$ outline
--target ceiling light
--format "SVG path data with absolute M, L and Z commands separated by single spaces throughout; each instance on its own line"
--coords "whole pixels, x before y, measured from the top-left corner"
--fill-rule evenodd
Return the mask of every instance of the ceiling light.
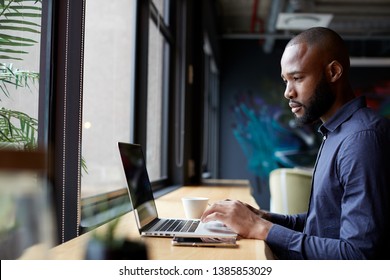
M 276 24 L 276 28 L 280 30 L 305 30 L 309 28 L 318 26 L 327 27 L 334 16 L 331 14 L 326 14 L 304 13 L 279 13 L 278 18 Z

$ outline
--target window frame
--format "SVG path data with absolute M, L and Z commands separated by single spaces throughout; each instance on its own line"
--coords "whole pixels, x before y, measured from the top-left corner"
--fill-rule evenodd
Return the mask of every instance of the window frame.
M 41 66 L 39 115 L 42 120 L 40 124 L 39 142 L 48 152 L 47 162 L 48 166 L 47 175 L 52 186 L 52 194 L 57 223 L 57 242 L 62 243 L 79 235 L 80 207 L 81 145 L 81 116 L 82 94 L 82 63 L 84 38 L 83 36 L 85 4 L 85 0 L 74 0 L 60 1 L 42 1 Z
M 40 121 L 38 141 L 40 147 L 48 151 L 46 160 L 48 168 L 47 175 L 52 186 L 53 202 L 56 213 L 58 237 L 58 243 L 63 243 L 82 234 L 81 221 L 81 208 L 84 202 L 87 206 L 96 203 L 95 199 L 82 202 L 80 198 L 81 184 L 81 160 L 83 80 L 84 25 L 86 0 L 42 1 L 41 63 L 40 68 L 41 76 L 39 94 L 39 115 Z M 164 21 L 160 19 L 161 34 L 170 42 L 171 54 L 168 61 L 169 67 L 163 69 L 169 71 L 168 98 L 166 106 L 169 106 L 166 131 L 168 140 L 166 153 L 169 157 L 167 169 L 167 177 L 151 183 L 157 197 L 159 192 L 165 192 L 173 186 L 179 186 L 188 184 L 197 185 L 201 183 L 202 172 L 203 108 L 203 93 L 204 85 L 203 69 L 204 65 L 203 42 L 203 27 L 201 17 L 203 1 L 170 0 L 169 11 L 169 24 L 165 25 Z M 148 34 L 150 17 L 157 21 L 157 15 L 151 9 L 151 0 L 145 1 L 137 1 L 134 100 L 135 104 L 134 121 L 134 142 L 146 146 L 146 129 L 145 125 L 147 113 Z M 115 197 L 115 194 L 107 194 L 114 199 L 128 195 L 123 191 Z M 184 135 L 181 143 L 180 139 L 180 134 Z
M 134 133 L 134 142 L 141 145 L 144 149 L 145 155 L 147 150 L 147 129 L 146 125 L 147 121 L 148 68 L 149 25 L 151 19 L 158 28 L 161 34 L 170 46 L 170 53 L 166 54 L 166 49 L 164 46 L 163 54 L 164 56 L 163 61 L 164 77 L 169 77 L 167 84 L 164 84 L 164 91 L 172 92 L 172 77 L 175 70 L 172 58 L 175 51 L 175 36 L 173 26 L 174 13 L 173 13 L 175 5 L 174 1 L 168 1 L 169 4 L 164 6 L 169 10 L 168 24 L 166 24 L 166 20 L 161 16 L 151 0 L 145 1 L 138 1 L 137 10 L 136 44 L 135 67 L 135 102 L 138 110 L 135 110 Z M 173 184 L 170 174 L 170 163 L 166 160 L 171 149 L 168 145 L 163 144 L 162 147 L 168 147 L 168 149 L 162 157 L 162 159 L 166 165 L 166 171 L 167 175 L 158 180 L 151 182 L 153 191 L 158 191 Z M 170 97 L 167 92 L 163 92 L 163 104 L 166 115 L 161 117 L 164 119 L 162 135 L 163 141 L 171 142 L 169 131 L 172 124 L 172 117 L 168 112 L 171 105 L 169 101 Z M 169 98 L 166 101 L 165 97 Z

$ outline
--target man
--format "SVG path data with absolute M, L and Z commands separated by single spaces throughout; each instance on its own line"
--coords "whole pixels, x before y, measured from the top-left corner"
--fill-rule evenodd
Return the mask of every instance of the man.
M 350 65 L 348 51 L 341 37 L 332 30 L 325 28 L 311 28 L 294 37 L 287 45 L 281 59 L 281 75 L 286 85 L 284 96 L 288 99 L 292 112 L 300 123 L 308 124 L 321 119 L 322 124 L 318 131 L 323 134 L 323 141 L 319 151 L 313 174 L 312 192 L 308 212 L 297 215 L 282 215 L 256 209 L 242 202 L 228 200 L 215 203 L 206 210 L 202 217 L 203 221 L 219 220 L 230 227 L 243 237 L 265 240 L 277 257 L 281 259 L 390 259 L 390 166 L 387 162 L 390 158 L 390 128 L 389 121 L 367 108 L 364 97 L 355 98 L 348 77 Z

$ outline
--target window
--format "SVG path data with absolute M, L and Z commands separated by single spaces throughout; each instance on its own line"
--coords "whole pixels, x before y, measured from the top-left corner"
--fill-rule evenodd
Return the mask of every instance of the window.
M 128 0 L 105 1 L 101 0 L 88 1 L 82 0 L 42 1 L 43 11 L 39 100 L 39 118 L 45 125 L 41 127 L 43 139 L 49 150 L 48 162 L 55 202 L 59 242 L 64 242 L 81 234 L 85 230 L 129 210 L 125 178 L 117 146 L 117 141 L 140 143 L 145 152 L 150 178 L 155 189 L 173 184 L 185 184 L 190 173 L 188 168 L 192 162 L 199 162 L 197 156 L 201 157 L 201 146 L 197 146 L 202 138 L 200 131 L 201 118 L 200 107 L 204 104 L 200 100 L 203 78 L 192 80 L 196 68 L 197 73 L 204 71 L 198 66 L 202 56 L 194 56 L 195 52 L 202 52 L 198 38 L 202 32 L 199 17 L 186 17 L 191 13 L 198 13 L 201 9 L 201 2 L 157 0 L 142 1 Z M 99 205 L 110 210 L 102 218 L 97 210 Z M 195 123 L 196 130 L 191 132 Z M 128 208 L 120 208 L 125 204 Z M 124 204 L 122 198 L 127 198 Z
M 82 227 L 90 227 L 116 216 L 130 209 L 127 196 L 126 183 L 118 150 L 117 142 L 133 142 L 134 96 L 134 64 L 136 1 L 120 0 L 108 2 L 103 0 L 93 0 L 86 5 L 85 20 L 85 42 L 84 59 L 83 102 L 82 155 L 83 167 L 81 179 L 82 219 Z M 98 203 L 101 206 L 95 207 Z M 108 214 L 106 209 L 110 209 Z
M 205 51 L 205 61 L 204 65 L 205 69 L 204 73 L 205 77 L 204 92 L 205 96 L 204 101 L 204 107 L 203 144 L 202 167 L 202 175 L 203 179 L 214 179 L 218 178 L 218 151 L 219 135 L 218 131 L 219 121 L 219 80 L 218 69 L 215 63 L 211 49 L 207 39 L 206 38 L 204 47 Z
M 108 2 L 103 0 L 93 0 L 86 5 L 85 22 L 84 80 L 83 85 L 83 120 L 82 143 L 82 156 L 85 163 L 85 169 L 82 175 L 82 198 L 117 190 L 124 187 L 123 176 L 117 145 L 117 141 L 128 142 L 132 141 L 134 103 L 133 98 L 134 38 L 135 22 L 135 1 L 121 0 Z
M 167 29 L 166 20 L 168 17 L 168 1 L 155 1 L 151 5 L 152 16 L 149 21 L 148 56 L 148 72 L 147 95 L 147 114 L 146 127 L 147 125 L 146 137 L 147 141 L 146 146 L 146 160 L 150 181 L 157 181 L 166 178 L 167 174 L 167 146 L 168 128 L 167 124 L 168 120 L 168 105 L 169 59 L 170 47 L 166 37 L 162 32 L 162 28 Z
M 8 0 L 0 2 L 0 24 L 1 28 L 0 37 L 0 129 L 0 148 L 14 148 L 24 150 L 30 150 L 37 148 L 38 126 L 39 74 L 40 61 L 39 60 L 40 43 L 41 1 L 20 1 L 16 2 Z
M 161 29 L 167 30 L 167 26 L 163 19 L 168 17 L 168 1 L 158 1 L 156 8 L 152 3 L 149 7 L 150 12 L 147 55 L 147 76 L 143 78 L 146 88 L 146 92 L 141 90 L 134 93 L 135 82 L 135 38 L 136 2 L 125 0 L 115 1 L 108 4 L 101 0 L 88 3 L 85 14 L 85 44 L 84 55 L 82 153 L 83 168 L 81 179 L 81 207 L 82 211 L 81 226 L 84 230 L 97 225 L 130 210 L 130 205 L 128 201 L 125 178 L 116 142 L 135 142 L 142 145 L 145 152 L 149 177 L 153 183 L 167 178 L 167 141 L 169 66 L 169 44 Z M 138 122 L 138 126 L 145 126 L 146 130 L 136 130 L 134 123 L 136 111 L 146 111 L 146 120 L 142 119 Z M 133 135 L 145 134 L 146 143 L 138 142 Z M 140 96 L 146 95 L 145 103 L 139 102 L 134 106 L 136 100 L 143 100 Z

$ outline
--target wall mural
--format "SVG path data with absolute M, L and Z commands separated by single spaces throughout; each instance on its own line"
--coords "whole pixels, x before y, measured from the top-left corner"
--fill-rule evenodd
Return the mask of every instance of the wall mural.
M 235 120 L 232 127 L 233 133 L 248 161 L 248 170 L 252 172 L 258 179 L 259 185 L 254 188 L 268 187 L 269 173 L 274 169 L 282 167 L 313 167 L 321 139 L 320 135 L 317 131 L 319 124 L 310 126 L 300 127 L 296 127 L 294 116 L 284 100 L 275 105 L 275 101 L 269 102 L 265 101 L 261 94 L 255 94 L 251 92 L 240 92 L 235 97 L 231 110 Z M 366 95 L 368 106 L 376 110 L 381 114 L 390 118 L 390 81 L 378 82 L 374 85 L 356 89 L 356 95 Z
M 254 94 L 250 92 L 245 92 L 236 95 L 234 104 L 231 109 L 234 116 L 233 133 L 248 161 L 248 169 L 258 177 L 260 184 L 257 188 L 263 187 L 268 187 L 269 173 L 276 168 L 285 167 L 313 167 L 319 144 L 316 128 L 307 126 L 298 128 L 295 124 L 295 120 L 289 108 L 285 106 L 287 102 L 283 101 L 278 106 L 267 102 L 258 94 Z
M 378 111 L 382 115 L 390 118 L 390 80 L 381 81 L 376 83 L 376 84 L 364 87 L 356 88 L 355 92 L 357 96 L 363 95 L 366 96 L 368 106 Z

